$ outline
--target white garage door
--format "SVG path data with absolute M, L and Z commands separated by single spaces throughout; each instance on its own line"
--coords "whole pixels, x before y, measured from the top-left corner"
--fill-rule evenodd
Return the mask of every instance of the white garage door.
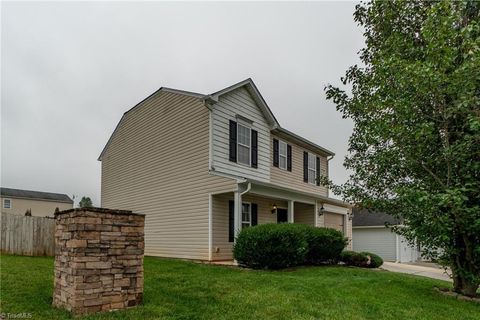
M 371 252 L 376 254 L 386 261 L 396 261 L 396 235 L 387 228 L 362 228 L 358 229 L 354 228 L 353 231 L 353 250 L 358 252 L 365 251 Z

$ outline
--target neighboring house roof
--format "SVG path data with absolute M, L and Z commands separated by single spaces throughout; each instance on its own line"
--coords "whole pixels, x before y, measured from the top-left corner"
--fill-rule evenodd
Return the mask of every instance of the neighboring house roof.
M 1 187 L 1 196 L 4 197 L 19 198 L 37 200 L 45 200 L 54 202 L 58 202 L 69 203 L 73 204 L 73 201 L 68 195 L 64 194 L 45 192 L 38 191 L 24 190 L 8 188 Z
M 333 152 L 297 135 L 290 131 L 281 127 L 274 115 L 251 78 L 247 79 L 221 90 L 208 95 L 164 87 L 162 87 L 156 91 L 127 111 L 124 114 L 118 123 L 109 139 L 103 149 L 97 160 L 101 161 L 103 156 L 115 133 L 124 119 L 126 114 L 138 106 L 143 102 L 161 91 L 185 95 L 200 99 L 211 104 L 215 104 L 220 96 L 244 86 L 252 96 L 254 100 L 258 105 L 270 125 L 272 130 L 277 134 L 283 135 L 296 141 L 297 143 L 302 144 L 319 151 L 328 156 L 335 156 Z
M 400 219 L 394 217 L 383 212 L 379 212 L 371 211 L 367 209 L 363 209 L 359 210 L 358 208 L 354 208 L 353 211 L 354 216 L 353 217 L 353 224 L 352 222 L 353 227 L 368 226 L 384 226 L 387 224 L 396 225 L 400 224 Z

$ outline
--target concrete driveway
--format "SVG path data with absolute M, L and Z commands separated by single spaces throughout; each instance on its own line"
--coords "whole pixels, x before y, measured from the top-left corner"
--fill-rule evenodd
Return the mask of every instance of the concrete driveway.
M 432 263 L 409 264 L 403 263 L 386 262 L 379 268 L 386 270 L 394 272 L 403 273 L 421 276 L 452 282 L 452 279 L 445 273 L 444 269 L 439 266 Z

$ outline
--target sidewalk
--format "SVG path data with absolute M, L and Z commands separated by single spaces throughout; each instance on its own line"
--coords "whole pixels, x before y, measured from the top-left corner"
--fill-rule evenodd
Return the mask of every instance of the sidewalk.
M 434 265 L 430 266 L 410 264 L 406 264 L 390 262 L 386 262 L 379 268 L 386 270 L 394 272 L 403 273 L 426 277 L 452 282 L 452 279 L 445 273 L 444 269 Z

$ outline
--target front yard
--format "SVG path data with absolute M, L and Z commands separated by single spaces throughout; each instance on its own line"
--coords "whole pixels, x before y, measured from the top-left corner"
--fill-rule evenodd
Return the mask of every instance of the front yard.
M 313 267 L 284 271 L 253 271 L 221 266 L 205 265 L 182 261 L 147 257 L 145 261 L 145 282 L 144 305 L 127 311 L 105 313 L 81 319 L 359 319 L 480 319 L 480 305 L 441 296 L 433 290 L 433 285 L 450 286 L 446 282 L 376 270 L 370 270 L 342 267 Z M 14 314 L 21 313 L 32 313 L 32 319 L 58 319 L 71 318 L 68 313 L 51 307 L 53 280 L 53 258 L 37 257 L 1 256 L 1 312 Z

